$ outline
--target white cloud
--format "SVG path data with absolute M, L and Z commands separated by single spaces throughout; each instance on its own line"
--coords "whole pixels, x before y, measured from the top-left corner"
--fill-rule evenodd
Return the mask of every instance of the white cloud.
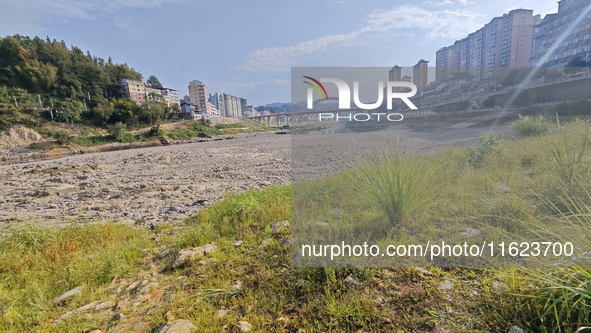
M 0 12 L 0 35 L 18 34 L 29 35 L 41 34 L 44 30 L 42 26 L 53 21 L 66 21 L 74 19 L 93 20 L 98 18 L 114 20 L 114 14 L 126 8 L 150 8 L 157 7 L 165 2 L 176 1 L 174 0 L 86 0 L 81 1 L 69 0 L 21 0 L 19 1 L 5 1 Z M 114 22 L 113 24 L 129 32 L 134 29 L 122 22 Z
M 335 34 L 322 37 L 290 46 L 269 48 L 257 50 L 250 53 L 246 61 L 237 68 L 246 71 L 284 71 L 297 62 L 298 57 L 326 50 L 331 47 L 341 47 L 353 45 L 360 36 L 374 32 L 382 32 L 407 34 L 409 29 L 416 33 L 417 29 L 424 30 L 423 42 L 441 38 L 460 38 L 484 25 L 482 21 L 485 15 L 466 10 L 452 10 L 430 11 L 426 9 L 409 5 L 403 5 L 392 9 L 375 11 L 368 16 L 363 27 L 346 34 Z

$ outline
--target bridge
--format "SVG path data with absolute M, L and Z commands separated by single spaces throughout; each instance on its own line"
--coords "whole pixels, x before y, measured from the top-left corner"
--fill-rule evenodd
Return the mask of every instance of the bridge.
M 258 119 L 260 126 L 265 118 L 267 122 L 267 126 L 272 127 L 271 122 L 274 117 L 276 127 L 280 127 L 280 117 L 285 116 L 287 119 L 287 125 L 291 126 L 292 121 L 298 121 L 303 116 L 324 113 L 339 113 L 344 114 L 369 113 L 376 112 L 374 111 L 357 108 L 345 109 L 338 109 L 338 97 L 329 97 L 329 99 L 318 99 L 313 102 L 317 107 L 313 109 L 305 109 L 301 111 L 286 112 L 269 115 L 263 115 L 250 117 L 247 119 Z M 434 114 L 433 107 L 428 107 L 426 108 L 420 108 L 415 110 L 407 109 L 394 111 L 403 114 L 403 116 L 424 116 Z

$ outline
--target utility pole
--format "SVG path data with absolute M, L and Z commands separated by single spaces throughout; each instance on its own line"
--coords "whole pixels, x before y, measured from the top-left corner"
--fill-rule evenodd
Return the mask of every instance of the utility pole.
M 15 97 L 13 94 L 12 98 L 13 97 L 15 104 L 15 105 L 18 109 L 18 105 Z
M 39 101 L 41 109 L 42 111 L 43 108 L 40 96 L 40 94 L 38 94 Z
M 53 106 L 54 108 L 52 99 L 50 96 L 50 100 L 51 106 L 50 113 L 52 121 L 54 120 L 53 111 Z

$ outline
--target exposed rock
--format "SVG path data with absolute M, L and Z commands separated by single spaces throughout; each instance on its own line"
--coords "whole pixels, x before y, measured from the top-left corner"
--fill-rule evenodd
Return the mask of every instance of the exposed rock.
M 53 301 L 56 305 L 65 301 L 69 298 L 77 294 L 81 293 L 83 288 L 82 286 L 79 286 L 67 292 L 62 294 Z
M 125 289 L 125 293 L 129 293 L 131 294 L 136 292 L 141 286 L 142 282 L 140 281 L 136 281 L 131 284 Z
M 87 311 L 93 309 L 96 305 L 100 303 L 100 301 L 94 301 L 75 310 L 73 311 L 80 312 Z
M 177 254 L 177 258 L 172 265 L 173 268 L 180 267 L 186 265 L 195 260 L 207 254 L 215 252 L 217 246 L 213 244 L 207 244 L 200 247 L 191 248 L 187 249 L 180 250 Z
M 332 209 L 326 213 L 328 214 L 335 215 L 343 213 L 341 212 L 343 211 L 337 208 L 334 208 Z
M 380 316 L 379 315 L 378 320 L 384 324 L 391 324 L 392 322 L 392 320 L 386 317 Z
M 230 244 L 234 247 L 239 247 L 243 245 L 243 241 L 241 240 L 236 240 L 234 241 Z
M 143 294 L 149 291 L 153 288 L 159 285 L 157 284 L 159 283 L 153 282 L 147 285 L 139 290 L 139 293 L 142 294 Z
M 125 321 L 126 317 L 125 315 L 121 313 L 118 313 L 112 317 L 110 321 L 113 322 L 118 322 Z
M 312 225 L 320 229 L 326 229 L 330 227 L 330 225 L 326 222 L 316 222 Z
M 432 276 L 432 273 L 424 268 L 418 267 L 416 267 L 415 270 L 416 271 L 419 273 L 423 274 L 424 275 Z
M 358 287 L 363 285 L 357 278 L 357 277 L 352 274 L 349 274 L 344 280 L 345 285 L 349 286 L 350 287 Z
M 453 289 L 453 284 L 451 281 L 447 280 L 445 280 L 437 285 L 437 288 L 441 291 L 448 291 Z
M 138 295 L 136 296 L 130 300 L 133 303 L 142 301 L 146 298 L 142 295 Z
M 35 131 L 27 127 L 21 125 L 17 125 L 0 134 L 0 150 L 3 148 L 8 148 L 23 147 L 31 144 L 36 142 L 43 141 L 42 136 Z
M 502 282 L 496 281 L 492 283 L 491 290 L 494 292 L 500 292 L 506 289 L 508 286 L 507 284 Z
M 271 231 L 273 234 L 277 234 L 281 233 L 284 229 L 286 229 L 290 227 L 290 225 L 289 221 L 285 220 L 284 220 L 282 221 L 281 221 L 271 224 Z
M 213 316 L 217 318 L 221 318 L 225 316 L 226 316 L 228 311 L 226 310 L 216 310 L 213 315 Z
M 149 329 L 149 327 L 148 323 L 144 322 L 136 322 L 138 323 L 134 323 L 132 327 L 133 331 L 131 332 L 136 333 L 147 333 Z
M 458 233 L 458 235 L 467 237 L 471 237 L 478 236 L 482 234 L 480 230 L 472 228 L 461 228 Z
M 510 333 L 525 333 L 523 329 L 518 326 L 514 326 L 507 332 Z
M 281 245 L 284 249 L 285 248 L 291 245 L 292 243 L 292 242 L 291 238 L 287 238 L 287 239 L 282 240 Z
M 99 304 L 94 307 L 94 311 L 99 311 L 112 308 L 114 307 L 114 303 L 109 301 L 107 301 Z
M 118 310 L 126 308 L 131 306 L 132 304 L 131 302 L 127 300 L 122 300 L 124 301 L 118 301 L 115 307 L 115 310 Z
M 239 280 L 237 280 L 233 286 L 234 287 L 239 290 L 242 290 L 243 284 L 243 282 Z
M 245 307 L 244 307 L 240 309 L 239 308 L 238 314 L 239 316 L 243 316 L 247 314 L 247 313 L 251 311 L 252 308 L 249 306 Z
M 165 294 L 162 299 L 165 302 L 171 302 L 173 298 L 173 295 L 169 294 Z
M 187 320 L 180 319 L 172 322 L 166 323 L 160 326 L 154 333 L 191 333 L 197 330 L 197 328 L 194 324 Z
M 172 311 L 167 311 L 167 313 L 165 315 L 165 320 L 168 322 L 172 322 L 176 320 L 176 318 Z
M 253 326 L 249 323 L 245 321 L 240 321 L 233 327 L 233 331 L 238 332 L 247 332 L 251 331 L 252 327 Z
M 174 252 L 174 251 L 170 249 L 168 249 L 164 250 L 164 251 L 160 253 L 158 257 L 162 259 L 163 258 L 167 257 L 175 253 Z
M 267 246 L 273 242 L 273 239 L 269 238 L 264 240 L 260 243 L 261 248 L 262 247 L 266 247 Z

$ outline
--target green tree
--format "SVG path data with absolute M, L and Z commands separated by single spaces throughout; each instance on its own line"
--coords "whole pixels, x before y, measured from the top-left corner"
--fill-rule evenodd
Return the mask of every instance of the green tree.
M 114 104 L 104 99 L 104 101 L 98 102 L 96 106 L 92 108 L 93 117 L 97 125 L 103 126 L 107 125 L 114 111 Z
M 146 84 L 147 86 L 153 88 L 162 89 L 163 87 L 161 83 L 156 76 L 152 75 L 147 79 Z

